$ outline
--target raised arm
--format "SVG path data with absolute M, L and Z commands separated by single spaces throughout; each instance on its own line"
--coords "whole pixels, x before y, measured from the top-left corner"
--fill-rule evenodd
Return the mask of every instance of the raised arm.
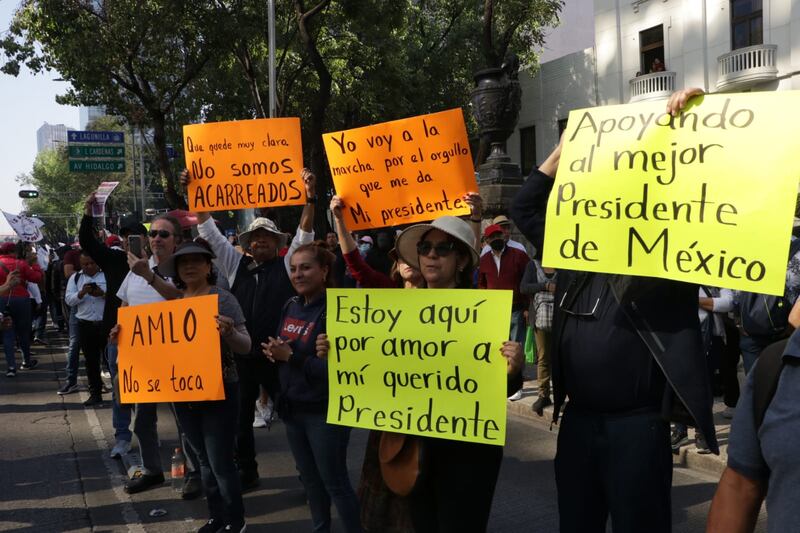
M 295 250 L 302 245 L 313 242 L 314 238 L 314 233 L 313 229 L 314 221 L 314 215 L 316 200 L 316 177 L 308 168 L 304 168 L 301 174 L 305 189 L 307 201 L 303 209 L 297 231 L 291 242 L 288 252 L 284 257 L 284 262 L 287 273 L 290 273 L 290 260 Z
M 331 199 L 330 208 L 334 219 L 334 223 L 342 252 L 342 257 L 352 276 L 364 288 L 395 288 L 396 285 L 389 276 L 372 268 L 363 258 L 357 248 L 357 244 L 348 230 L 343 215 L 344 201 L 337 195 Z
M 94 235 L 93 229 L 94 219 L 92 216 L 92 206 L 95 202 L 95 193 L 91 192 L 84 205 L 84 214 L 81 220 L 79 231 L 79 240 L 81 248 L 86 251 L 102 270 L 107 270 L 114 260 L 114 252 L 109 248 L 98 242 Z

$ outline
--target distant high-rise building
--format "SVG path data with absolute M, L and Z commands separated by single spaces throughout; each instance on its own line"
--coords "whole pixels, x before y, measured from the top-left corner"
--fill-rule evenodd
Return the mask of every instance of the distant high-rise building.
M 45 122 L 37 131 L 37 153 L 45 150 L 58 148 L 59 144 L 67 143 L 67 132 L 73 129 L 68 127 L 63 124 L 55 124 L 55 125 Z
M 82 106 L 79 108 L 80 122 L 80 130 L 86 130 L 88 124 L 95 119 L 106 116 L 106 110 L 104 106 Z

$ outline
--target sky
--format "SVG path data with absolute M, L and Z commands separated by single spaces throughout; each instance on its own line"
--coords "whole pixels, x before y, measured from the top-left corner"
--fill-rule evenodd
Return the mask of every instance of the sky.
M 18 197 L 19 186 L 15 180 L 16 175 L 31 171 L 37 152 L 36 131 L 45 122 L 52 124 L 62 124 L 77 129 L 79 125 L 79 112 L 77 107 L 61 106 L 55 102 L 55 96 L 64 92 L 67 86 L 64 82 L 53 81 L 60 76 L 54 72 L 34 76 L 24 68 L 17 78 L 0 73 L 0 100 L 3 104 L 0 125 L 0 160 L 2 164 L 0 175 L 0 210 L 16 214 L 22 209 L 22 201 Z M 6 32 L 19 0 L 0 0 L 0 32 Z M 12 232 L 4 217 L 0 216 L 0 234 L 8 234 Z

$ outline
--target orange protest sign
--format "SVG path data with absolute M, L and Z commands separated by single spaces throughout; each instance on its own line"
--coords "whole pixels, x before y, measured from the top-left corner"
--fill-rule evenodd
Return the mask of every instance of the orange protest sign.
M 299 117 L 234 121 L 187 125 L 183 127 L 185 159 L 191 178 L 188 188 L 189 207 L 193 211 L 214 211 L 258 207 L 269 207 L 289 205 L 301 205 L 305 203 L 305 189 L 300 176 L 303 164 L 300 123 Z
M 452 110 L 322 135 L 337 194 L 341 196 L 346 205 L 345 214 L 347 224 L 350 229 L 376 228 L 430 220 L 443 215 L 467 215 L 471 211 L 461 198 L 467 192 L 478 190 L 463 116 L 460 108 Z
M 214 316 L 218 314 L 218 295 L 214 295 L 167 301 L 130 307 L 121 307 L 117 316 L 120 329 L 118 339 L 118 362 L 121 399 L 122 403 L 148 403 L 220 400 L 225 398 L 223 385 L 219 334 Z

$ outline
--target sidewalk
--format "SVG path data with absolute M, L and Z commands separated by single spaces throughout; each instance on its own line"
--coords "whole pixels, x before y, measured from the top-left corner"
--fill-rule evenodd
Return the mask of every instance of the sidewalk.
M 721 399 L 715 398 L 713 409 L 716 432 L 720 447 L 720 455 L 696 453 L 694 437 L 694 430 L 689 428 L 689 443 L 681 447 L 679 454 L 673 456 L 673 464 L 717 477 L 721 476 L 727 462 L 727 444 L 731 420 L 725 419 L 721 414 L 725 407 Z M 528 367 L 526 367 L 526 380 L 523 386 L 523 397 L 516 401 L 508 401 L 508 412 L 524 418 L 551 430 L 557 433 L 559 425 L 551 425 L 553 413 L 553 406 L 546 407 L 542 418 L 532 411 L 532 406 L 538 396 L 538 382 L 534 379 L 528 379 Z

